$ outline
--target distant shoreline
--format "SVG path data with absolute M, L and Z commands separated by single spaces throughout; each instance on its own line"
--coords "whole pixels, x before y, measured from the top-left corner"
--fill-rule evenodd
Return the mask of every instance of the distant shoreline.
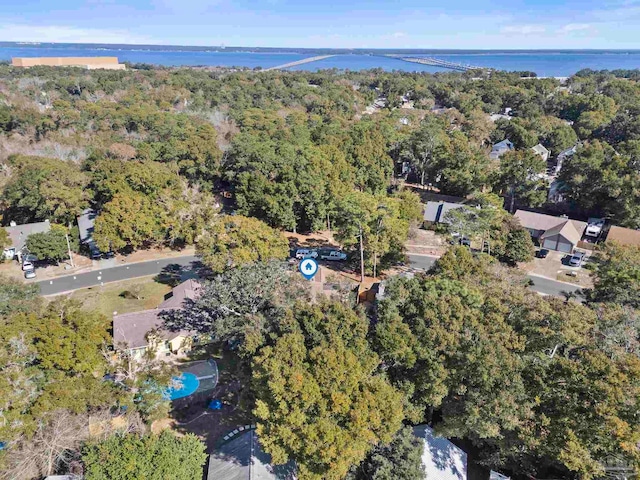
M 134 44 L 75 43 L 18 42 L 0 41 L 0 48 L 41 48 L 54 49 L 59 48 L 96 49 L 113 50 L 171 52 L 214 52 L 218 53 L 229 52 L 284 54 L 350 54 L 363 55 L 404 54 L 423 55 L 436 54 L 461 55 L 506 54 L 510 55 L 525 54 L 543 54 L 547 55 L 560 54 L 569 54 L 573 55 L 586 54 L 611 54 L 615 55 L 636 54 L 640 53 L 640 49 L 427 49 L 377 49 L 321 48 L 260 47 L 226 46 L 197 46 Z
M 434 73 L 455 70 L 463 70 L 473 67 L 511 72 L 533 72 L 539 77 L 567 77 L 586 69 L 598 71 L 609 70 L 640 70 L 640 50 L 482 50 L 376 49 L 299 49 L 232 47 L 193 47 L 153 45 L 89 44 L 14 42 L 0 42 L 0 61 L 5 62 L 13 58 L 46 57 L 118 57 L 120 62 L 136 65 L 155 65 L 161 67 L 209 67 L 251 69 L 269 69 L 286 65 L 297 70 L 322 70 L 355 71 L 380 69 L 390 72 L 396 71 Z M 408 61 L 396 57 L 431 57 L 431 61 Z M 310 62 L 304 58 L 322 57 L 322 60 Z

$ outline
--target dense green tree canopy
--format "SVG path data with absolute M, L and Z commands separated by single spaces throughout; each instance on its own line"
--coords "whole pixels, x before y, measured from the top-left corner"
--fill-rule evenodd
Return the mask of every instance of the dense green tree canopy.
M 87 207 L 91 192 L 87 188 L 89 178 L 76 166 L 71 163 L 51 158 L 37 157 L 29 157 L 17 155 L 9 158 L 7 165 L 14 173 L 2 192 L 2 198 L 3 218 L 21 223 L 49 220 L 61 223 L 69 223 Z
M 202 475 L 202 469 L 207 457 L 205 450 L 206 446 L 194 435 L 190 434 L 180 437 L 166 431 L 158 435 L 148 435 L 142 436 L 135 434 L 113 436 L 102 442 L 87 444 L 82 451 L 82 460 L 85 470 L 85 479 L 90 480 L 137 480 L 142 478 L 152 480 L 162 480 L 170 478 L 177 480 L 192 480 Z
M 583 212 L 596 216 L 609 217 L 618 224 L 634 228 L 640 226 L 640 173 L 637 167 L 637 162 L 634 157 L 616 152 L 613 147 L 604 142 L 594 141 L 578 149 L 575 155 L 568 158 L 559 175 L 559 180 L 562 184 L 562 195 Z M 627 151 L 634 152 L 632 145 L 626 144 Z
M 481 461 L 488 466 L 539 476 L 559 475 L 592 478 L 602 475 L 606 461 L 614 457 L 623 459 L 636 469 L 640 458 L 637 444 L 639 437 L 638 420 L 634 413 L 640 400 L 640 361 L 633 343 L 623 339 L 637 336 L 637 314 L 628 307 L 597 306 L 593 309 L 576 303 L 541 297 L 522 288 L 524 281 L 488 263 L 486 257 L 473 258 L 467 249 L 460 247 L 445 254 L 437 263 L 431 274 L 410 279 L 396 279 L 387 286 L 375 330 L 376 349 L 384 360 L 393 383 L 408 393 L 417 419 L 433 411 L 440 420 L 437 428 L 446 435 L 469 438 L 479 449 Z
M 235 216 L 222 216 L 215 220 L 213 224 L 208 226 L 202 237 L 198 240 L 197 251 L 204 263 L 215 273 L 220 273 L 227 269 L 258 261 L 283 260 L 289 255 L 288 241 L 283 234 L 254 218 L 237 215 Z
M 389 443 L 402 422 L 402 396 L 380 375 L 376 373 L 380 360 L 370 349 L 366 338 L 368 321 L 340 303 L 326 303 L 318 306 L 296 305 L 283 324 L 283 332 L 272 345 L 264 348 L 254 360 L 254 377 L 257 399 L 254 413 L 258 419 L 258 431 L 263 446 L 271 455 L 275 463 L 283 463 L 291 458 L 295 460 L 299 470 L 300 478 L 344 478 L 352 464 L 360 462 L 371 448 L 380 442 Z
M 15 279 L 0 275 L 0 320 L 14 313 L 21 312 L 25 312 L 37 307 L 39 300 L 38 294 L 39 290 L 37 285 L 31 284 L 27 285 Z
M 38 303 L 31 303 L 28 311 L 13 314 L 7 321 L 0 321 L 0 337 L 2 345 L 0 352 L 0 396 L 3 400 L 0 409 L 0 416 L 5 419 L 0 427 L 0 437 L 9 441 L 19 436 L 31 433 L 36 420 L 45 412 L 63 408 L 79 413 L 91 407 L 97 407 L 111 404 L 118 396 L 109 384 L 102 382 L 99 376 L 107 371 L 101 347 L 109 340 L 107 320 L 100 315 L 83 311 L 76 304 L 64 302 L 50 304 L 42 313 L 34 308 Z
M 503 193 L 507 198 L 509 211 L 514 214 L 516 205 L 525 206 L 540 206 L 544 201 L 547 193 L 543 181 L 540 177 L 547 167 L 541 157 L 529 150 L 519 151 L 506 152 L 500 159 L 500 166 L 494 177 L 494 186 L 496 190 Z
M 34 255 L 40 260 L 45 260 L 56 262 L 69 258 L 66 228 L 54 224 L 49 232 L 32 234 L 27 237 L 26 246 L 30 254 Z
M 640 247 L 631 245 L 627 246 L 619 245 L 615 243 L 607 242 L 603 249 L 596 254 L 596 277 L 592 296 L 595 301 L 604 302 L 609 302 L 621 305 L 629 305 L 635 308 L 640 308 Z
M 0 227 L 0 248 L 5 248 L 11 246 L 12 242 L 7 231 L 4 228 Z
M 199 332 L 219 342 L 238 343 L 241 354 L 253 354 L 264 344 L 275 329 L 286 308 L 291 306 L 296 299 L 304 298 L 305 294 L 283 263 L 273 261 L 268 263 L 258 262 L 248 264 L 227 270 L 204 284 L 203 291 L 198 299 L 185 305 L 184 310 L 164 312 L 165 324 L 168 328 L 179 330 L 185 329 Z
M 339 203 L 339 211 L 335 220 L 336 236 L 346 247 L 359 248 L 361 235 L 367 269 L 370 268 L 374 276 L 383 268 L 401 259 L 403 255 L 404 245 L 407 239 L 410 225 L 419 221 L 422 216 L 422 209 L 418 196 L 406 190 L 394 196 L 378 197 L 362 192 L 354 192 L 341 199 Z

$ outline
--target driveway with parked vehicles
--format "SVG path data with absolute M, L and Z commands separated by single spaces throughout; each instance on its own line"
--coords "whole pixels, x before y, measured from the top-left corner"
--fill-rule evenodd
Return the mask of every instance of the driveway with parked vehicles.
M 585 264 L 590 261 L 591 251 L 576 249 L 573 254 L 544 249 L 537 249 L 535 257 L 528 265 L 528 273 L 534 275 L 548 278 L 565 282 L 570 282 L 583 287 L 592 288 L 593 284 L 590 271 L 584 268 Z

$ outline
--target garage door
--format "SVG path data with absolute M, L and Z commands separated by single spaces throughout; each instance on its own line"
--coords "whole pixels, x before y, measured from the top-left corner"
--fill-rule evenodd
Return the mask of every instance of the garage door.
M 573 249 L 573 245 L 572 244 L 562 240 L 558 242 L 557 250 L 566 253 L 571 253 Z
M 554 236 L 552 239 L 545 239 L 543 244 L 543 248 L 551 250 L 555 250 L 556 248 L 556 241 Z

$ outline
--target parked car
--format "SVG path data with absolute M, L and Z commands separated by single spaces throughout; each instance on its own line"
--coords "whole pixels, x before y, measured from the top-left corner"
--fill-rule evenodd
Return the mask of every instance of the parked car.
M 321 260 L 337 261 L 344 261 L 347 259 L 347 255 L 343 252 L 338 250 L 331 250 L 329 251 L 323 252 L 319 255 Z
M 471 240 L 465 237 L 460 237 L 459 241 L 460 245 L 468 247 L 471 247 Z
M 28 279 L 36 278 L 36 273 L 35 269 L 32 269 L 24 271 L 24 276 L 27 280 Z
M 22 270 L 25 271 L 30 270 L 34 270 L 35 268 L 32 262 L 31 261 L 27 261 L 25 260 L 22 264 Z
M 318 257 L 318 252 L 314 250 L 304 249 L 298 249 L 295 254 L 295 258 L 300 259 L 300 260 L 310 258 L 314 258 L 314 259 Z
M 539 249 L 536 253 L 536 257 L 539 258 L 543 259 L 547 257 L 550 252 L 548 249 L 547 249 L 541 248 L 543 249 Z
M 574 252 L 574 254 L 569 258 L 568 262 L 569 266 L 576 267 L 580 267 L 582 264 L 585 256 L 585 252 Z

